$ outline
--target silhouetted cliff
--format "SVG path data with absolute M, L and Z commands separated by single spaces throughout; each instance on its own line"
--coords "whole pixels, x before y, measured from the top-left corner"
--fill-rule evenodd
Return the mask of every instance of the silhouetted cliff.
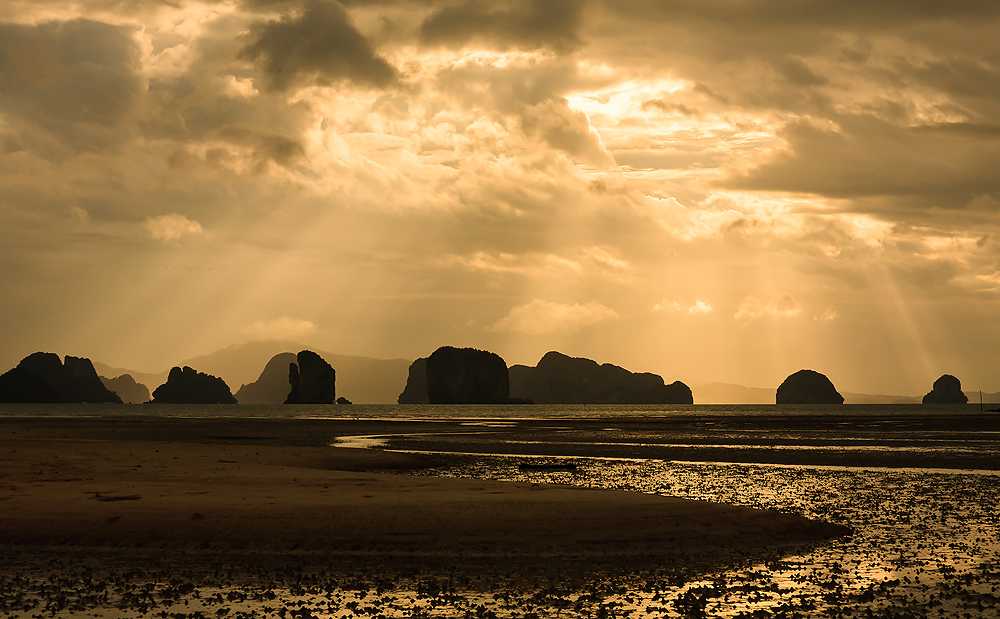
M 104 377 L 99 378 L 106 388 L 118 395 L 122 402 L 131 404 L 148 402 L 150 399 L 150 392 L 146 386 L 135 381 L 131 375 L 123 374 L 112 379 Z
M 121 403 L 121 398 L 104 386 L 89 359 L 66 356 L 64 364 L 55 353 L 36 352 L 24 358 L 15 368 L 0 376 L 0 401 L 9 402 L 68 402 Z
M 494 404 L 507 403 L 509 399 L 509 380 L 507 364 L 500 356 L 492 352 L 468 348 L 457 348 L 446 346 L 438 349 L 427 359 L 426 371 L 428 402 L 434 404 Z
M 170 371 L 166 382 L 155 389 L 152 394 L 154 403 L 214 404 L 237 404 L 227 384 L 220 378 L 199 372 L 188 366 L 182 368 L 173 367 Z
M 940 377 L 933 383 L 932 390 L 923 397 L 922 404 L 968 404 L 968 399 L 962 390 L 960 379 L 952 375 L 946 374 Z
M 844 398 L 837 390 L 831 381 L 824 374 L 811 370 L 804 369 L 791 374 L 778 388 L 776 394 L 776 404 L 843 404 Z
M 290 394 L 289 375 L 289 366 L 297 361 L 294 353 L 286 352 L 275 355 L 267 362 L 256 381 L 241 386 L 235 395 L 240 404 L 283 404 Z
M 288 369 L 288 381 L 291 388 L 285 403 L 290 404 L 332 404 L 335 399 L 335 371 L 333 367 L 317 354 L 308 350 L 302 350 L 296 357 L 297 363 L 292 363 Z
M 429 402 L 427 384 L 427 358 L 418 358 L 410 365 L 406 384 L 402 393 L 399 395 L 397 400 L 399 404 L 425 404 Z
M 599 364 L 590 359 L 570 357 L 561 353 L 553 351 L 545 354 L 536 366 L 515 365 L 510 368 L 510 397 L 527 399 L 537 403 L 606 403 L 639 404 L 693 404 L 693 398 L 690 388 L 680 381 L 667 385 L 659 375 L 648 373 L 634 373 L 613 364 Z

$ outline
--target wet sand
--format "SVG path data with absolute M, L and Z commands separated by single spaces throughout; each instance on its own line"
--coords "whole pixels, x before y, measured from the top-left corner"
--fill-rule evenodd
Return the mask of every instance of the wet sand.
M 157 408 L 130 407 L 103 418 L 81 418 L 90 408 L 73 409 L 61 418 L 0 417 L 0 537 L 0 615 L 177 616 L 624 616 L 789 615 L 994 616 L 1000 607 L 996 505 L 1000 490 L 1000 415 L 914 407 L 874 410 L 716 411 L 700 409 L 662 415 L 501 419 L 471 416 L 464 409 L 423 419 L 226 419 L 241 409 L 166 412 L 171 418 L 133 415 Z M 804 518 L 849 525 L 852 535 L 835 537 L 840 530 Z M 525 468 L 521 464 L 568 464 L 573 470 Z M 370 406 L 350 409 L 363 417 Z
M 10 569 L 88 549 L 111 555 L 113 563 L 181 561 L 188 567 L 225 565 L 235 579 L 243 564 L 285 562 L 343 567 L 346 574 L 359 562 L 377 562 L 386 568 L 440 565 L 465 571 L 597 569 L 671 564 L 707 567 L 758 558 L 844 534 L 846 529 L 787 514 L 630 492 L 578 489 L 549 485 L 438 478 L 402 474 L 447 460 L 327 446 L 345 431 L 361 434 L 385 431 L 385 423 L 280 420 L 96 419 L 0 419 L 0 550 L 17 559 L 4 566 Z M 395 430 L 428 431 L 425 423 L 394 424 Z
M 520 420 L 504 424 L 469 426 L 435 433 L 385 434 L 382 447 L 399 452 L 430 452 L 543 457 L 596 457 L 614 459 L 649 459 L 680 462 L 718 462 L 866 468 L 964 469 L 995 470 L 1000 468 L 1000 415 L 969 410 L 958 413 L 917 407 L 897 407 L 881 413 L 860 413 L 847 409 L 834 415 L 805 407 L 803 411 L 765 414 L 689 414 L 672 416 L 631 418 Z

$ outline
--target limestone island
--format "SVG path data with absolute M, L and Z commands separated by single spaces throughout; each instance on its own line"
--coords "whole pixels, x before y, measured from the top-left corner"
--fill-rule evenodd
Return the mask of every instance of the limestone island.
M 0 376 L 0 402 L 39 403 L 122 403 L 121 398 L 102 383 L 90 359 L 66 355 L 64 363 L 56 353 L 35 352 L 21 360 L 17 366 Z
M 844 399 L 827 376 L 814 370 L 804 369 L 798 371 L 787 377 L 777 389 L 776 396 L 776 404 L 843 404 Z
M 535 366 L 515 365 L 510 368 L 510 389 L 512 397 L 531 401 L 535 403 L 600 404 L 693 404 L 693 396 L 690 388 L 679 380 L 667 385 L 661 376 L 651 373 L 634 373 L 621 367 L 607 363 L 599 364 L 591 359 L 571 357 L 554 350 L 545 354 Z
M 167 381 L 155 389 L 152 394 L 154 403 L 197 404 L 236 404 L 237 400 L 232 394 L 227 384 L 220 378 L 200 372 L 188 366 L 181 367 L 174 367 L 170 370 Z
M 932 390 L 922 397 L 922 404 L 968 404 L 968 399 L 962 390 L 961 381 L 955 376 L 948 374 L 944 374 L 933 382 Z

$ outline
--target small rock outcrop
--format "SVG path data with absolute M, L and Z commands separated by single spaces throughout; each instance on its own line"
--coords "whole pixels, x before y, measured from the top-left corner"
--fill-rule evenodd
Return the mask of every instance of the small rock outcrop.
M 821 373 L 812 370 L 804 369 L 798 371 L 787 377 L 783 383 L 777 388 L 776 397 L 776 404 L 843 404 L 844 398 L 837 390 L 829 378 Z
M 188 366 L 181 367 L 173 367 L 170 371 L 166 382 L 155 389 L 152 394 L 154 403 L 201 404 L 237 404 L 236 400 L 227 384 L 220 378 L 205 373 L 199 372 Z
M 13 369 L 0 376 L 0 402 L 56 402 L 121 403 L 121 399 L 113 392 L 107 389 L 99 378 L 91 361 L 86 358 L 66 356 L 64 363 L 55 353 L 36 352 L 26 357 Z
M 932 390 L 925 395 L 922 400 L 923 404 L 968 404 L 968 399 L 962 390 L 961 381 L 956 377 L 946 373 L 933 382 Z
M 648 373 L 634 373 L 613 364 L 599 364 L 591 359 L 568 356 L 558 352 L 552 351 L 545 354 L 535 366 L 515 365 L 510 368 L 510 390 L 512 398 L 527 400 L 537 403 L 599 404 L 604 403 L 635 404 L 693 404 L 693 397 L 690 388 L 679 380 L 667 385 L 659 375 Z
M 285 401 L 286 404 L 332 404 L 335 400 L 335 369 L 318 354 L 308 350 L 303 350 L 296 355 L 296 363 L 290 364 L 288 368 L 288 383 L 291 389 Z
M 509 402 L 509 376 L 507 364 L 500 356 L 492 352 L 470 348 L 458 348 L 447 346 L 438 349 L 427 358 L 426 367 L 427 394 L 429 404 L 502 404 Z
M 275 355 L 267 362 L 257 380 L 241 386 L 235 395 L 240 404 L 283 404 L 289 395 L 289 369 L 291 364 L 296 363 L 296 355 L 292 353 L 280 353 Z
M 146 402 L 150 400 L 150 392 L 146 386 L 134 380 L 132 376 L 128 374 L 123 374 L 111 379 L 104 377 L 100 377 L 101 381 L 107 389 L 117 394 L 123 403 L 131 404 L 142 403 Z
M 427 385 L 427 357 L 417 359 L 410 365 L 406 384 L 403 391 L 398 397 L 398 404 L 424 404 L 429 403 Z

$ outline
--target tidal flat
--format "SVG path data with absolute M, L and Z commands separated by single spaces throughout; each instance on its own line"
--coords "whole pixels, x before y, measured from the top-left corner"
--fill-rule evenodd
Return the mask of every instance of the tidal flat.
M 261 419 L 132 416 L 77 418 L 0 418 L 0 528 L 5 561 L 0 567 L 0 614 L 13 617 L 56 616 L 542 617 L 547 616 L 995 616 L 1000 610 L 999 415 L 961 418 L 912 410 L 851 419 L 817 415 L 690 415 L 533 418 Z M 520 463 L 575 463 L 575 470 L 524 469 Z

